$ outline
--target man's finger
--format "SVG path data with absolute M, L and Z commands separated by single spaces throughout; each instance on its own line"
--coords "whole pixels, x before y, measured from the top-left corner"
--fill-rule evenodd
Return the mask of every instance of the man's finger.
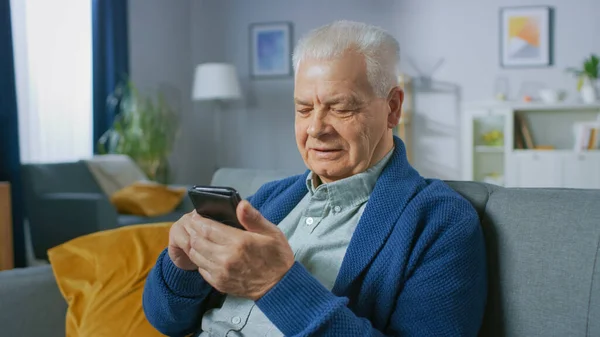
M 190 222 L 186 224 L 186 229 L 191 236 L 198 236 L 217 244 L 222 245 L 226 245 L 232 242 L 234 237 L 242 233 L 240 230 L 203 217 L 196 213 L 192 217 Z
M 199 266 L 198 271 L 206 282 L 208 282 L 211 286 L 215 287 L 215 280 L 209 270 L 202 268 L 201 269 Z
M 205 258 L 216 264 L 220 263 L 222 258 L 227 255 L 228 246 L 222 246 L 206 239 L 200 236 L 191 237 L 190 248 L 200 254 Z
M 181 249 L 185 252 L 187 253 L 190 248 L 190 238 L 184 227 L 180 225 L 174 225 L 176 226 L 172 227 L 173 233 L 171 234 L 172 242 L 171 246 L 174 246 Z
M 191 261 L 197 266 L 206 270 L 211 270 L 215 269 L 216 265 L 217 264 L 208 257 L 202 254 L 193 248 L 192 247 L 188 253 L 188 255 Z
M 260 212 L 253 207 L 248 201 L 244 200 L 239 203 L 239 204 L 236 210 L 236 214 L 240 222 L 249 232 L 260 233 L 268 233 L 278 229 L 277 227 L 264 218 Z

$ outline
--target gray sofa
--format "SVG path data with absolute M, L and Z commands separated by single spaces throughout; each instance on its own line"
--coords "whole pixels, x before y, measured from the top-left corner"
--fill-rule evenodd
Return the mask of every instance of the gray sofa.
M 26 164 L 22 166 L 24 186 L 25 203 L 34 255 L 38 259 L 47 259 L 46 251 L 50 248 L 79 236 L 98 231 L 134 224 L 170 221 L 180 218 L 185 212 L 190 210 L 192 206 L 187 200 L 177 207 L 172 213 L 155 217 L 145 217 L 123 214 L 118 214 L 106 195 L 102 190 L 83 161 L 76 162 L 43 164 Z
M 600 336 L 600 190 L 548 189 L 508 189 L 480 183 L 451 181 L 447 183 L 472 203 L 480 215 L 487 245 L 489 270 L 489 297 L 480 336 Z M 49 266 L 0 272 L 0 334 L 8 336 L 64 336 L 64 315 L 66 306 L 58 291 Z M 221 169 L 214 176 L 212 184 L 234 186 L 244 197 L 252 194 L 263 182 L 283 177 L 288 173 L 233 169 Z

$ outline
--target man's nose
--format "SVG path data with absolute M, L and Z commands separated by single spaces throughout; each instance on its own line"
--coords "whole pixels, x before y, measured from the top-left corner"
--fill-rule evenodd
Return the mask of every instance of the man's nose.
M 318 138 L 327 133 L 330 126 L 327 122 L 327 115 L 326 111 L 316 111 L 311 117 L 309 126 L 307 130 L 308 135 L 314 138 Z

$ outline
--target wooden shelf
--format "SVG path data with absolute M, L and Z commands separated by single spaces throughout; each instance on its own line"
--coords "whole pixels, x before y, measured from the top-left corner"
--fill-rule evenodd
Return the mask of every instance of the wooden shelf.
M 504 151 L 504 146 L 492 146 L 482 145 L 478 145 L 476 146 L 475 147 L 475 151 L 479 153 L 503 153 Z
M 13 244 L 11 206 L 10 191 L 10 185 L 5 182 L 0 182 L 0 270 L 13 269 Z

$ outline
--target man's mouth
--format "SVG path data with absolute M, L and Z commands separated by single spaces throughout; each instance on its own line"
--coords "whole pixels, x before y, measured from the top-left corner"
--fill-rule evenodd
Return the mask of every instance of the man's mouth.
M 321 152 L 331 152 L 342 151 L 339 149 L 322 148 L 321 148 L 312 148 L 313 150 Z
M 342 149 L 336 148 L 309 148 L 309 149 L 313 154 L 314 157 L 319 159 L 326 160 L 333 160 L 339 157 L 342 151 Z

